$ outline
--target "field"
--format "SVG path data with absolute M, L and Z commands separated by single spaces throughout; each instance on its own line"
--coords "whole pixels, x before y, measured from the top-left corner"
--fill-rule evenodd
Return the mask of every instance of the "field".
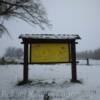
M 43 100 L 44 96 L 44 95 L 48 93 L 48 95 L 50 98 L 50 100 L 100 100 L 100 77 L 99 79 L 100 73 L 100 61 L 96 61 L 92 60 L 91 61 L 89 66 L 85 65 L 85 61 L 79 61 L 82 63 L 77 65 L 77 71 L 78 81 L 79 79 L 82 83 L 83 84 L 76 83 L 72 83 L 70 82 L 71 76 L 71 65 L 69 64 L 64 64 L 46 65 L 30 65 L 29 68 L 29 79 L 32 80 L 32 83 L 27 85 L 19 86 L 16 85 L 18 82 L 22 80 L 23 72 L 23 66 L 21 65 L 0 65 L 0 100 Z

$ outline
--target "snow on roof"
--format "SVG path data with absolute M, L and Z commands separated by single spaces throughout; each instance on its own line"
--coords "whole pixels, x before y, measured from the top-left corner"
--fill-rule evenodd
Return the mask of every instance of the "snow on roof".
M 80 36 L 75 34 L 22 34 L 18 37 L 20 38 L 29 39 L 80 39 Z

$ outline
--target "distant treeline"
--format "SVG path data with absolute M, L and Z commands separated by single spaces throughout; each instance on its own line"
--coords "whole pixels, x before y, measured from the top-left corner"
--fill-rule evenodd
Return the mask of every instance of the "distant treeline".
M 100 59 L 100 48 L 97 49 L 93 51 L 89 50 L 90 51 L 86 51 L 78 52 L 77 55 L 77 59 L 88 59 L 86 58 L 95 59 Z
M 4 57 L 17 58 L 19 59 L 20 58 L 23 56 L 23 49 L 22 48 L 12 47 L 8 47 L 6 50 L 5 55 L 4 53 Z
M 15 64 L 23 62 L 23 54 L 24 52 L 22 48 L 12 47 L 8 47 L 5 52 L 5 53 L 0 59 L 0 64 Z

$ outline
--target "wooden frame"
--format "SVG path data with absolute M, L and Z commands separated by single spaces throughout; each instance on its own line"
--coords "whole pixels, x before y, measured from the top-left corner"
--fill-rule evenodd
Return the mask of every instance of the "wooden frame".
M 46 43 L 50 44 L 48 43 L 57 43 L 61 44 L 64 43 L 68 44 L 69 54 L 69 62 L 50 62 L 52 63 L 48 62 L 50 63 L 46 62 L 42 63 L 42 64 L 46 64 L 61 63 L 71 63 L 72 69 L 72 77 L 71 81 L 73 82 L 77 82 L 77 75 L 76 60 L 76 44 L 75 40 L 78 39 L 79 39 L 81 38 L 77 35 L 72 35 L 71 38 L 69 34 L 68 37 L 64 38 L 59 38 L 61 39 L 55 38 L 50 38 L 52 37 L 48 38 L 44 38 L 38 37 L 40 38 L 35 38 L 33 37 L 34 35 L 33 33 L 32 37 L 30 35 L 29 37 L 21 35 L 18 37 L 22 39 L 22 43 L 24 44 L 24 61 L 23 76 L 23 80 L 26 84 L 28 81 L 28 64 L 41 64 L 41 62 L 35 63 L 36 62 L 32 63 L 31 61 L 31 56 L 32 55 L 31 52 L 31 45 L 33 44 Z M 28 45 L 30 45 L 30 55 L 29 53 Z M 39 36 L 39 34 L 36 35 Z M 30 56 L 30 58 L 28 58 L 29 56 Z M 57 34 L 56 36 L 58 36 Z M 29 59 L 30 61 L 28 61 Z M 43 35 L 44 37 L 44 34 Z M 50 35 L 51 37 L 51 34 Z

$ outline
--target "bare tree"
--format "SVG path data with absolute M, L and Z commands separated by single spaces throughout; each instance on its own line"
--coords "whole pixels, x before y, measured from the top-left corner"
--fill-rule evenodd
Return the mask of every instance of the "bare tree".
M 26 22 L 32 25 L 37 25 L 41 28 L 44 29 L 45 26 L 44 25 L 48 26 L 49 25 L 49 21 L 48 20 L 47 15 L 43 6 L 40 0 L 0 0 L 0 36 L 2 36 L 2 34 L 5 30 L 8 34 L 7 28 L 4 26 L 4 21 L 10 19 L 8 18 L 15 17 L 21 19 Z

